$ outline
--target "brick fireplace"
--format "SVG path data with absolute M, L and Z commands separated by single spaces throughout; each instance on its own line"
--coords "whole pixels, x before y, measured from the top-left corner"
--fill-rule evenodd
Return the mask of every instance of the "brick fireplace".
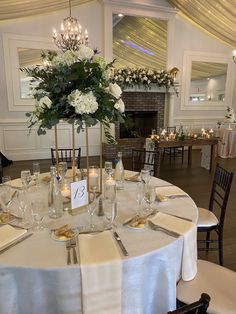
M 118 147 L 116 147 L 103 143 L 103 156 L 107 159 L 114 159 L 117 153 L 117 150 L 122 151 L 124 157 L 130 157 L 132 148 L 141 148 L 144 146 L 145 138 L 150 134 L 152 129 L 158 129 L 164 126 L 164 122 L 165 100 L 165 93 L 156 92 L 148 91 L 126 91 L 122 93 L 122 98 L 125 104 L 126 113 L 132 117 L 134 123 L 132 124 L 136 125 L 136 129 L 134 133 L 140 137 L 129 137 L 125 138 L 124 126 L 123 128 L 118 122 L 115 126 L 115 137 L 118 143 Z

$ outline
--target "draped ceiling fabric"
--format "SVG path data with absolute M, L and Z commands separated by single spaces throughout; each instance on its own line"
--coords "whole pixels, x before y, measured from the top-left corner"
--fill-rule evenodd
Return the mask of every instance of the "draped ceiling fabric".
M 69 8 L 69 0 L 0 0 L 0 21 L 3 20 L 19 18 L 38 14 L 42 14 L 62 9 Z M 79 5 L 90 1 L 92 0 L 71 0 L 71 6 Z
M 167 32 L 167 22 L 163 20 L 130 16 L 125 16 L 121 19 L 118 20 L 116 15 L 114 15 L 113 20 L 113 56 L 116 60 L 115 67 L 143 67 L 151 69 L 160 70 L 166 68 Z
M 187 18 L 218 39 L 231 46 L 236 48 L 236 0 L 168 0 L 171 5 L 176 8 L 180 10 L 180 15 L 187 17 Z

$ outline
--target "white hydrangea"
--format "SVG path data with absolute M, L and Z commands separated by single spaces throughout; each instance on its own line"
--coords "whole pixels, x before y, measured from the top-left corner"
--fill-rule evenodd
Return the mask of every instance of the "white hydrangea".
M 57 67 L 60 66 L 65 66 L 65 65 L 69 66 L 78 61 L 80 56 L 78 51 L 72 51 L 68 50 L 63 53 L 59 53 L 58 55 L 54 57 L 51 63 L 53 64 L 51 65 Z
M 125 105 L 122 99 L 120 99 L 115 103 L 114 107 L 122 113 L 125 111 Z
M 122 91 L 119 85 L 115 83 L 110 83 L 109 86 L 109 93 L 115 97 L 117 99 L 119 99 L 122 93 Z
M 88 59 L 89 61 L 94 55 L 94 51 L 90 48 L 85 45 L 81 44 L 79 49 L 78 54 L 79 59 L 82 60 Z
M 85 94 L 81 93 L 80 91 L 76 89 L 69 95 L 68 96 L 68 101 L 71 106 L 75 107 L 75 109 L 76 113 L 81 114 L 90 114 L 96 112 L 96 111 L 98 108 L 98 104 L 96 98 L 91 90 L 90 92 L 89 92 Z

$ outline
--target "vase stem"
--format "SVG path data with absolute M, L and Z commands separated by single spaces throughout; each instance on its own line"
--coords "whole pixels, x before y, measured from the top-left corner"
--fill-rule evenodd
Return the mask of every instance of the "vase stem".
M 57 176 L 59 176 L 59 161 L 58 146 L 58 139 L 57 130 L 57 126 L 56 124 L 54 128 L 55 132 L 55 141 L 56 157 L 56 164 Z
M 100 123 L 100 194 L 102 194 L 102 171 L 103 167 L 102 152 L 102 123 Z
M 74 125 L 74 121 L 72 124 L 72 170 L 73 182 L 75 182 L 75 138 Z
M 88 140 L 88 129 L 87 125 L 85 129 L 86 137 L 86 156 L 87 172 L 87 190 L 89 193 L 89 155 Z

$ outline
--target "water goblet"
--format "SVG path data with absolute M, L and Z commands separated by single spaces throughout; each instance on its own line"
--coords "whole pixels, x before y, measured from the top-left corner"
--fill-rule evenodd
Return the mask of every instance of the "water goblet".
M 22 170 L 21 173 L 21 178 L 22 184 L 24 189 L 27 190 L 30 182 L 31 182 L 31 174 L 30 170 Z
M 33 175 L 37 186 L 39 184 L 39 180 L 40 168 L 40 164 L 36 162 L 37 163 L 33 163 Z
M 0 204 L 3 210 L 4 211 L 9 212 L 9 207 L 11 203 L 11 187 L 7 185 L 3 184 L 0 188 Z
M 142 200 L 143 200 L 144 193 L 144 189 L 143 184 L 139 182 L 140 183 L 137 183 L 136 187 L 136 191 L 135 196 L 136 194 L 136 200 L 138 204 L 138 208 L 136 212 L 138 214 L 140 213 Z
M 40 231 L 44 229 L 44 227 L 42 223 L 44 219 L 44 213 L 42 207 L 41 201 L 37 200 L 35 200 L 31 202 L 32 211 L 32 215 L 35 223 L 34 230 L 36 231 Z
M 152 185 L 147 185 L 145 188 L 145 190 L 143 200 L 142 199 L 144 213 L 150 213 L 151 211 L 151 204 L 155 201 L 156 195 L 156 187 Z
M 110 161 L 105 161 L 104 165 L 104 169 L 107 176 L 110 177 L 108 176 L 112 175 L 113 168 L 112 167 L 112 162 Z
M 66 175 L 67 171 L 67 162 L 59 162 L 58 168 L 59 176 L 61 179 L 63 181 Z
M 141 172 L 140 176 L 141 180 L 141 182 L 143 182 L 145 184 L 149 184 L 150 178 L 151 178 L 150 175 L 150 170 L 148 169 L 142 169 Z
M 19 215 L 22 219 L 21 218 L 20 226 L 27 228 L 31 227 L 31 211 L 29 207 L 28 196 L 27 197 L 27 192 L 24 188 L 24 190 L 20 190 L 17 195 L 17 197 L 19 205 L 19 211 L 20 209 Z
M 115 227 L 114 223 L 116 218 L 118 214 L 117 206 L 117 202 L 109 199 L 104 199 L 103 206 L 105 217 L 110 225 L 107 226 L 113 229 Z
M 89 195 L 91 199 L 91 200 L 88 205 L 88 212 L 90 216 L 90 227 L 89 225 L 90 230 L 94 230 L 96 226 L 94 225 L 93 220 L 93 216 L 95 212 L 97 205 L 97 200 L 95 191 L 91 192 L 90 191 Z

